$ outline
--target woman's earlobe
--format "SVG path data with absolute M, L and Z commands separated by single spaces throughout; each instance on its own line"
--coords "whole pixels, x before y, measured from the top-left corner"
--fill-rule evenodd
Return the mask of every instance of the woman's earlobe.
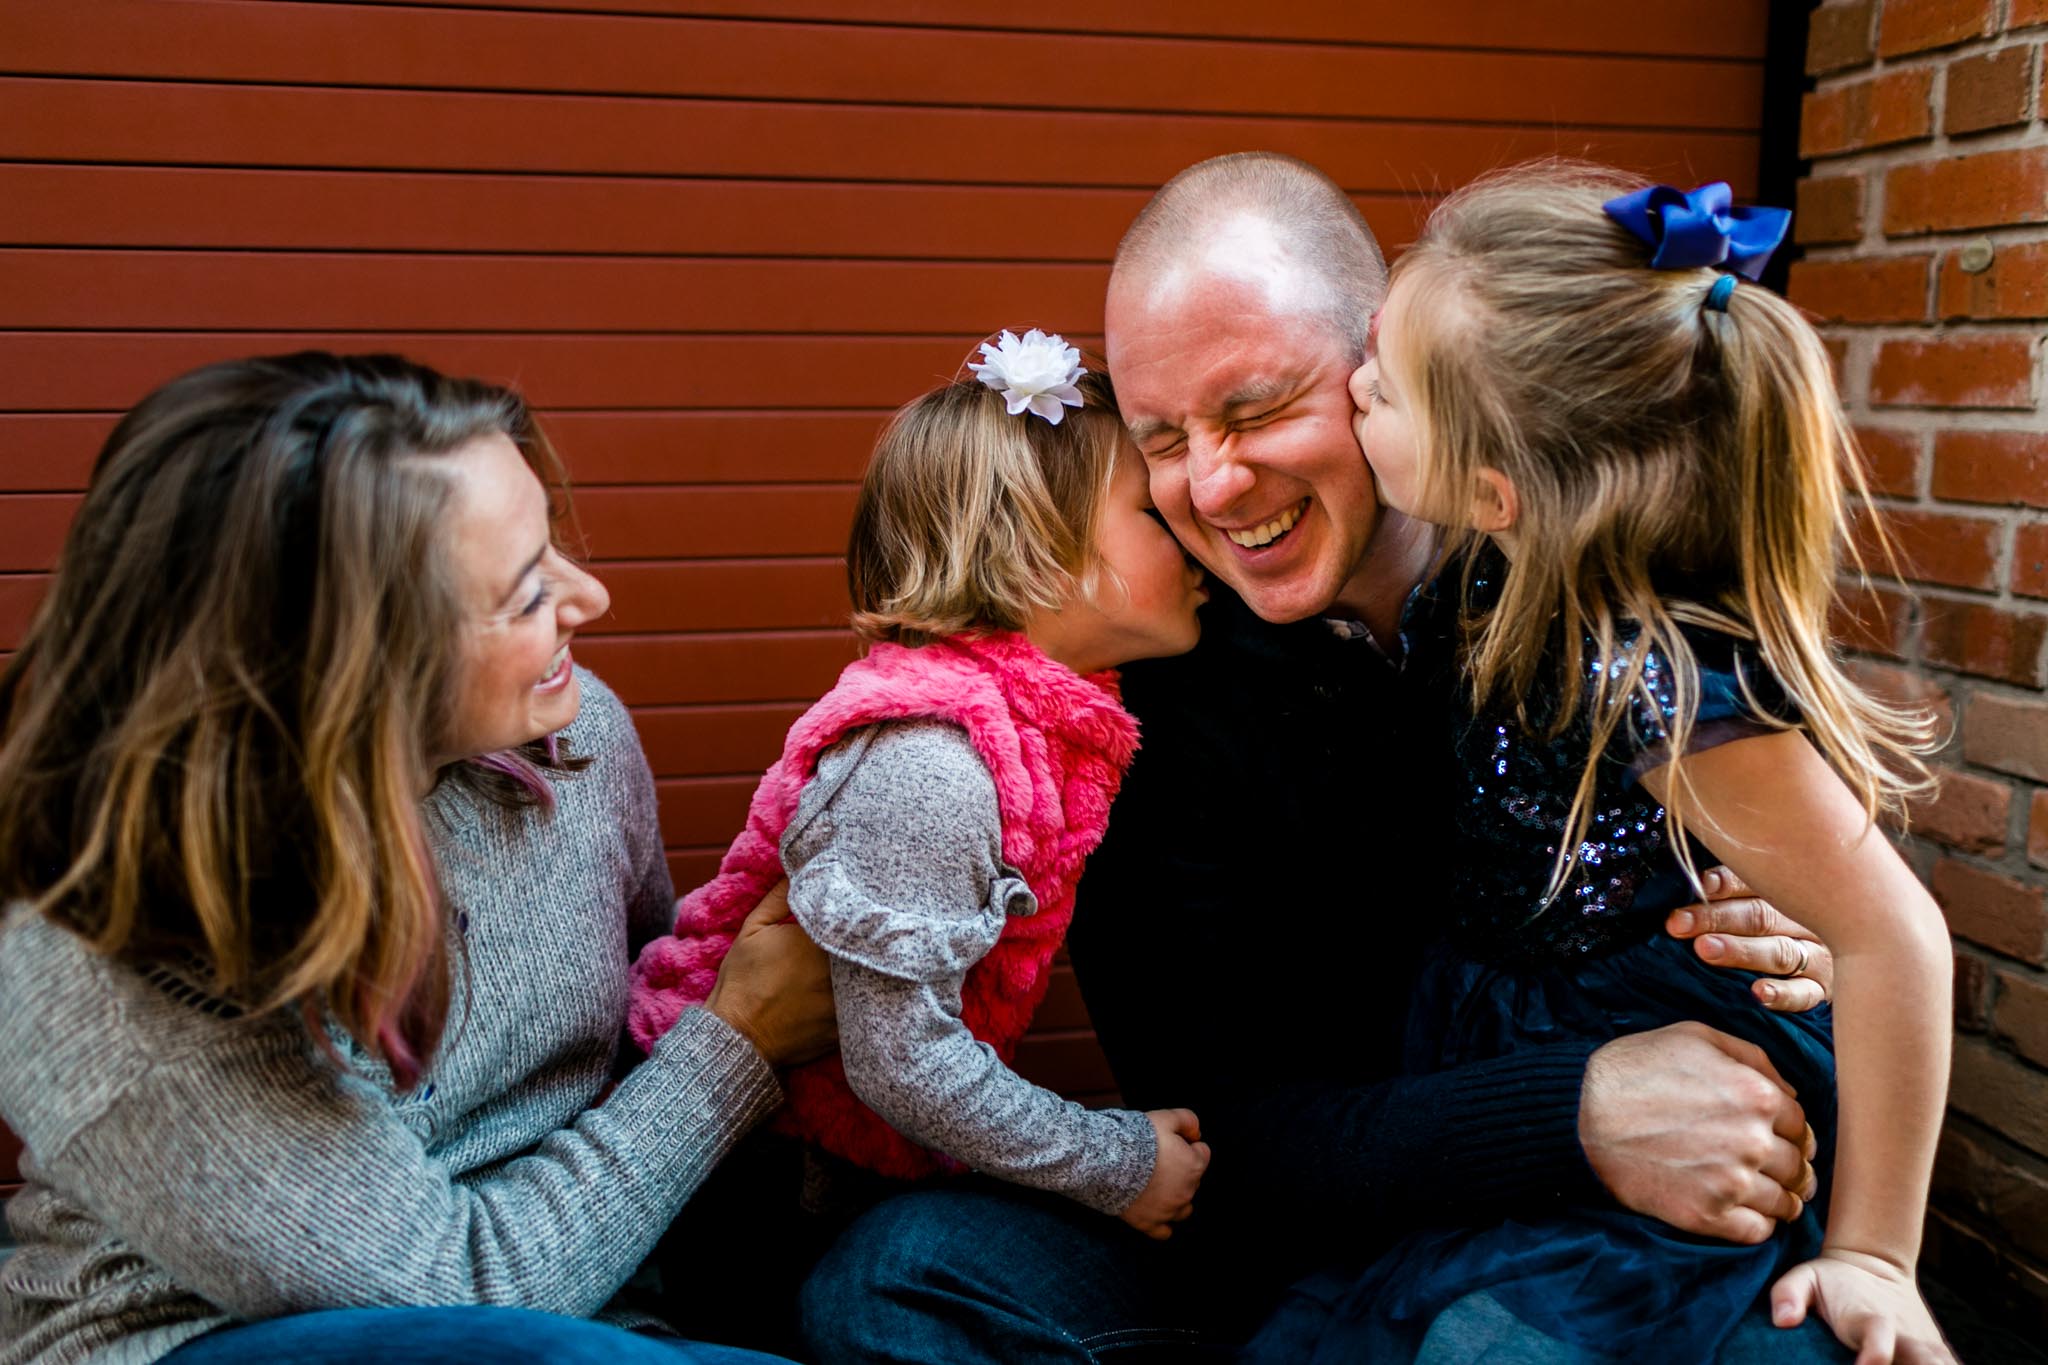
M 1519 498 L 1513 483 L 1501 470 L 1482 467 L 1477 473 L 1473 505 L 1473 526 L 1479 531 L 1491 534 L 1503 533 L 1513 528 L 1519 517 Z

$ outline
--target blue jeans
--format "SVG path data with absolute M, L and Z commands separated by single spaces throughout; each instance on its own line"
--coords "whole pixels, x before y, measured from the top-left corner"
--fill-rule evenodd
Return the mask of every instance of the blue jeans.
M 897 1361 L 901 1365 L 1077 1365 L 1228 1360 L 1258 1329 L 1266 1360 L 1306 1360 L 1314 1328 L 1294 1311 L 1260 1321 L 1274 1295 L 1202 1258 L 1194 1245 L 1149 1242 L 1117 1221 L 1064 1200 L 995 1184 L 969 1183 L 890 1198 L 854 1223 L 818 1265 L 802 1291 L 803 1335 L 820 1364 Z M 1484 1294 L 1455 1302 L 1431 1327 L 1417 1365 L 1585 1365 L 1583 1354 L 1520 1323 Z M 1786 1365 L 1829 1365 L 1849 1359 L 1816 1315 L 1798 1330 L 1776 1329 L 1761 1306 L 1745 1319 L 1721 1357 L 1728 1362 L 1768 1361 Z M 1310 1332 L 1293 1348 L 1283 1343 L 1291 1329 Z
M 1228 1346 L 1216 1340 L 1193 1269 L 1172 1243 L 1155 1243 L 1114 1219 L 1063 1199 L 987 1182 L 967 1182 L 890 1198 L 861 1216 L 838 1240 L 805 1283 L 801 1302 L 804 1337 L 821 1365 L 843 1362 L 943 1362 L 947 1365 L 1032 1365 L 1113 1360 L 1118 1365 L 1197 1359 L 1228 1360 Z
M 318 1311 L 220 1328 L 188 1343 L 164 1358 L 166 1365 L 269 1365 L 285 1361 L 306 1365 L 462 1365 L 481 1360 L 498 1365 L 767 1365 L 783 1359 L 745 1350 L 638 1333 L 592 1321 L 515 1308 L 464 1306 L 367 1308 Z

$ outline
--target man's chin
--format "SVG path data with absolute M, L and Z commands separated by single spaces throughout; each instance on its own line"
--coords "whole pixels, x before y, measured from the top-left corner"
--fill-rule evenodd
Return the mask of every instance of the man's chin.
M 1335 594 L 1305 574 L 1281 580 L 1245 579 L 1240 575 L 1219 575 L 1256 615 L 1272 624 L 1287 624 L 1323 614 L 1329 610 Z

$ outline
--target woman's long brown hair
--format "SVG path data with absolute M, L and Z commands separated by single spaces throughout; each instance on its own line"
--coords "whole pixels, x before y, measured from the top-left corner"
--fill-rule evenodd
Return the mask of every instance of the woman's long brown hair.
M 439 524 L 451 491 L 446 456 L 479 437 L 507 435 L 547 479 L 558 467 L 518 395 L 389 357 L 306 354 L 218 363 L 164 384 L 124 418 L 104 445 L 46 598 L 0 682 L 0 900 L 27 900 L 104 951 L 145 966 L 198 956 L 219 996 L 254 1009 L 290 1007 L 329 1016 L 409 1089 L 438 1044 L 451 998 L 440 891 L 421 810 L 464 622 L 440 552 Z M 517 801 L 522 759 L 469 777 L 488 796 Z

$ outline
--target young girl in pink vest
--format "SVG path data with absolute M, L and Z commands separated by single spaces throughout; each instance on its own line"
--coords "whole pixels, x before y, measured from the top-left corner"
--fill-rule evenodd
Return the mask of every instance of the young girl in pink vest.
M 1119 700 L 1115 668 L 1130 660 L 1183 653 L 1197 641 L 1201 577 L 1151 510 L 1145 472 L 1121 425 L 1106 377 L 1084 369 L 1062 338 L 1033 331 L 985 345 L 973 373 L 909 403 L 884 432 L 862 484 L 847 558 L 855 630 L 873 646 L 791 730 L 716 878 L 682 899 L 673 936 L 648 945 L 635 967 L 631 1033 L 646 1048 L 710 991 L 719 964 L 749 912 L 785 878 L 791 914 L 831 957 L 842 1054 L 790 1072 L 780 1129 L 858 1168 L 907 1181 L 962 1167 L 1068 1196 L 1160 1239 L 1187 1213 L 1209 1155 L 1191 1112 L 1088 1110 L 1024 1079 L 1007 1064 L 1046 988 L 1084 861 L 1097 845 L 1138 736 Z

